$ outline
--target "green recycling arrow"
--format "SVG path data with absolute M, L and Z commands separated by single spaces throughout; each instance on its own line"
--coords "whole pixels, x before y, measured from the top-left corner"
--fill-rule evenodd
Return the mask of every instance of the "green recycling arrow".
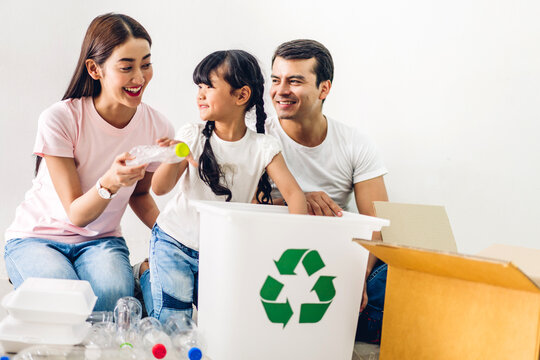
M 314 273 L 323 268 L 325 265 L 319 254 L 316 250 L 312 250 L 306 254 L 302 262 L 306 271 L 310 277 L 313 273 Z
M 299 323 L 315 323 L 320 321 L 326 312 L 331 303 L 331 300 L 327 303 L 306 303 L 301 305 L 300 316 Z
M 265 300 L 271 301 L 275 301 L 279 295 L 280 292 L 283 287 L 283 284 L 272 277 L 268 276 L 260 292 L 260 296 Z
M 332 302 L 336 294 L 336 290 L 333 283 L 334 276 L 329 276 L 321 275 L 319 277 L 311 290 L 316 293 L 320 303 L 307 303 L 301 304 L 299 319 L 299 323 L 315 323 L 321 320 Z M 288 299 L 283 303 L 279 303 L 275 302 L 279 296 L 284 286 L 281 282 L 268 275 L 260 291 L 261 301 L 269 320 L 273 323 L 280 323 L 285 327 L 293 315 L 293 311 Z M 295 270 L 301 260 L 301 262 L 309 277 L 326 266 L 317 250 L 299 249 L 287 249 L 282 254 L 279 260 L 274 260 L 280 275 L 296 275 Z
M 283 328 L 285 327 L 292 316 L 293 312 L 288 299 L 287 299 L 285 303 L 272 303 L 261 300 L 265 309 L 267 315 L 269 319 L 272 323 L 278 323 L 283 324 Z
M 300 260 L 304 254 L 308 249 L 288 249 L 283 253 L 278 261 L 274 261 L 278 270 L 281 275 L 296 275 L 294 271 Z
M 333 299 L 336 293 L 333 283 L 334 276 L 320 276 L 315 284 L 311 290 L 311 291 L 315 291 L 320 301 L 329 301 Z

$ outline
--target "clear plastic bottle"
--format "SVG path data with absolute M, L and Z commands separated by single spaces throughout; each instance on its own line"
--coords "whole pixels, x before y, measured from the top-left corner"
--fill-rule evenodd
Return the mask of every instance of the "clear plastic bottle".
M 135 298 L 130 296 L 119 298 L 116 304 L 114 311 L 114 320 L 118 329 L 121 330 L 125 330 L 132 329 L 136 328 L 137 324 L 140 320 L 142 316 L 142 306 L 140 302 Z
M 180 359 L 185 360 L 198 360 L 202 359 L 204 350 L 204 341 L 195 323 L 187 314 L 179 313 L 170 316 L 166 321 L 164 326 L 165 330 L 170 337 L 174 348 L 180 355 Z
M 129 297 L 123 297 L 118 300 L 114 310 L 114 318 L 116 325 L 116 333 L 114 337 L 114 342 L 116 347 L 123 351 L 122 358 L 133 358 L 135 355 L 133 353 L 139 342 L 139 336 L 137 332 L 137 327 L 142 315 L 142 307 L 140 302 L 136 298 L 127 296 Z
M 140 321 L 138 326 L 142 344 L 145 351 L 154 358 L 159 359 L 173 358 L 172 353 L 173 349 L 171 341 L 169 337 L 165 332 L 160 322 L 156 319 L 152 317 L 146 317 Z
M 113 322 L 114 320 L 114 316 L 112 311 L 93 311 L 86 320 L 86 322 L 88 322 L 93 325 L 97 323 L 106 322 Z
M 91 359 L 87 359 L 83 348 L 71 345 L 34 345 L 23 349 L 13 356 L 13 360 L 40 360 L 44 359 L 51 360 L 93 360 Z
M 179 143 L 175 145 L 166 147 L 155 145 L 143 145 L 135 147 L 128 152 L 136 158 L 134 159 L 125 161 L 127 166 L 135 166 L 155 162 L 174 163 L 182 161 L 190 152 L 189 147 L 184 143 Z
M 85 358 L 88 360 L 100 359 L 105 351 L 115 349 L 113 341 L 116 333 L 116 325 L 112 322 L 98 322 L 93 325 L 89 331 L 83 342 L 85 353 Z

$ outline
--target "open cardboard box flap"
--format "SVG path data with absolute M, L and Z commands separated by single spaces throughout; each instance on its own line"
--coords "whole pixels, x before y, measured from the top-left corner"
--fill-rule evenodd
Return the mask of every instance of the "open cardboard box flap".
M 495 259 L 499 259 L 511 262 L 520 268 L 526 274 L 540 287 L 540 250 L 508 245 L 499 244 L 495 244 L 478 253 L 479 256 Z
M 374 241 L 355 239 L 354 241 L 359 243 L 390 266 L 394 266 L 402 269 L 418 271 L 434 275 L 454 278 L 469 281 L 477 282 L 519 290 L 531 291 L 540 293 L 540 287 L 515 265 L 511 262 L 486 258 L 484 257 L 463 255 L 455 253 L 423 249 Z
M 490 247 L 476 256 L 458 254 L 444 207 L 385 203 L 375 203 L 377 216 L 391 220 L 391 227 L 382 229 L 383 242 L 353 239 L 388 264 L 388 273 L 382 333 L 380 359 L 420 360 L 483 359 L 539 359 L 540 337 L 540 286 L 532 280 L 539 277 L 538 252 L 534 250 L 500 246 Z

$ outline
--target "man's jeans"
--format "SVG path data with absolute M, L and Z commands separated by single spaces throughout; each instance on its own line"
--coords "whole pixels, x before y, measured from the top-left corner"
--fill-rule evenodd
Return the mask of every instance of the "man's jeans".
M 197 304 L 198 286 L 198 274 L 199 256 L 198 251 L 188 248 L 166 233 L 157 225 L 157 224 L 153 227 L 150 245 L 150 254 L 149 259 L 150 271 L 146 271 L 140 278 L 141 287 L 146 308 L 148 315 L 157 318 L 163 323 L 173 314 L 182 312 L 191 317 L 193 303 Z
M 4 256 L 8 275 L 15 288 L 19 287 L 25 279 L 30 277 L 68 279 L 89 281 L 95 294 L 98 298 L 93 311 L 112 311 L 118 299 L 124 296 L 133 296 L 134 281 L 129 258 L 129 251 L 124 239 L 120 237 L 107 237 L 99 239 L 75 244 L 68 244 L 45 239 L 35 238 L 12 239 L 6 243 Z
M 387 271 L 387 264 L 379 260 L 367 280 L 366 285 L 366 289 L 368 297 L 368 303 L 365 309 L 359 316 L 356 335 L 356 341 L 360 341 L 379 344 L 381 339 L 383 312 L 385 295 Z

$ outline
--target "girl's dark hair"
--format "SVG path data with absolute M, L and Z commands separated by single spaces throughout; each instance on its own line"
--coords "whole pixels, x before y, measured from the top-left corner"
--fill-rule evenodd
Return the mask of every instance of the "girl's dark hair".
M 61 100 L 91 96 L 95 97 L 99 95 L 101 91 L 101 85 L 99 81 L 91 78 L 88 73 L 86 66 L 86 60 L 90 59 L 94 60 L 96 64 L 101 65 L 109 58 L 116 47 L 124 43 L 130 38 L 141 38 L 147 40 L 150 46 L 153 44 L 148 33 L 142 25 L 131 17 L 121 14 L 108 13 L 99 16 L 93 19 L 88 28 L 81 47 L 81 50 L 77 64 L 69 85 Z M 42 157 L 37 156 L 36 161 L 35 174 L 37 174 Z
M 246 107 L 246 111 L 250 110 L 254 105 L 256 110 L 256 127 L 257 133 L 265 133 L 265 126 L 266 114 L 264 110 L 264 79 L 259 65 L 255 57 L 243 50 L 230 50 L 226 51 L 217 51 L 204 58 L 196 67 L 193 74 L 193 80 L 195 84 L 204 84 L 208 86 L 213 86 L 210 79 L 212 72 L 216 71 L 221 67 L 223 79 L 235 90 L 248 86 L 251 90 L 251 95 Z M 203 151 L 199 159 L 199 176 L 212 190 L 217 195 L 227 195 L 226 201 L 230 201 L 232 197 L 231 190 L 219 182 L 224 175 L 216 159 L 210 144 L 210 138 L 215 127 L 214 121 L 207 121 L 206 125 L 202 132 L 206 139 Z M 256 196 L 258 203 L 272 204 L 271 187 L 268 175 L 265 170 L 259 181 Z

